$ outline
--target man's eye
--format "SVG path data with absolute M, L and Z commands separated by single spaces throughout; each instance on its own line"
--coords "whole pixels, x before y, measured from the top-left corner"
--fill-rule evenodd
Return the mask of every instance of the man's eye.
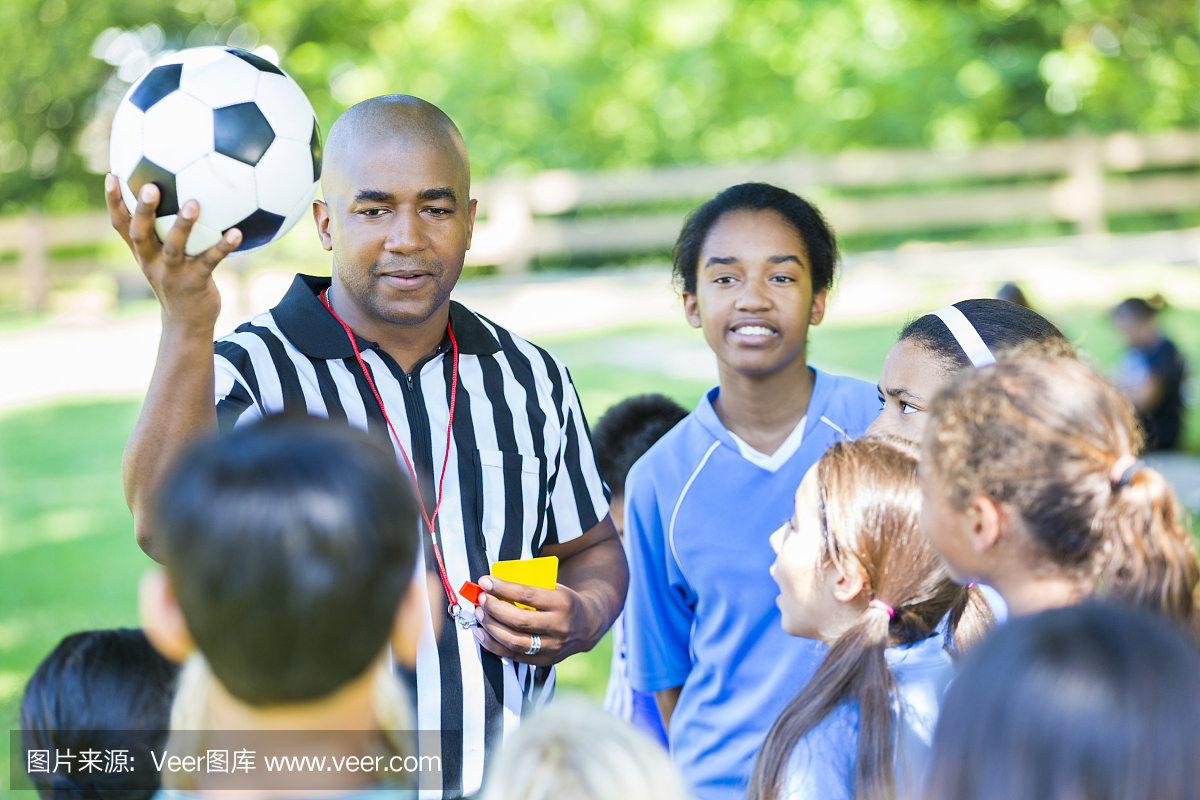
M 881 408 L 886 405 L 886 401 L 884 397 L 880 394 L 877 399 L 881 407 Z
M 772 280 L 777 282 L 786 283 L 790 283 L 795 282 L 795 279 L 790 276 L 784 275 L 780 275 L 776 276 L 773 276 Z
M 449 209 L 438 207 L 431 207 L 426 210 L 435 216 L 439 217 L 448 215 L 453 212 Z
M 713 279 L 713 283 L 720 284 L 725 284 L 732 283 L 734 279 L 730 276 L 719 276 Z
M 364 216 L 371 218 L 381 216 L 387 209 L 378 207 L 362 209 L 359 213 Z
M 901 401 L 900 404 L 902 414 L 911 414 L 916 413 L 921 409 L 909 403 Z

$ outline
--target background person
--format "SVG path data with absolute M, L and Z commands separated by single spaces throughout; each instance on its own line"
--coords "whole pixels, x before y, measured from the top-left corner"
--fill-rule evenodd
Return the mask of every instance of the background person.
M 782 628 L 789 634 L 821 641 L 831 648 L 813 677 L 775 721 L 759 755 L 748 793 L 750 800 L 842 800 L 906 796 L 922 785 L 941 698 L 952 677 L 953 663 L 939 624 L 954 607 L 961 611 L 978 591 L 955 585 L 917 526 L 921 499 L 916 477 L 918 449 L 906 440 L 869 438 L 836 444 L 808 471 L 796 492 L 793 516 L 770 538 L 777 557 L 770 571 L 779 587 Z M 978 596 L 960 623 L 977 637 L 992 619 Z
M 662 436 L 687 415 L 688 411 L 663 394 L 647 394 L 628 398 L 608 409 L 597 421 L 592 430 L 593 443 L 601 476 L 611 491 L 610 512 L 619 535 L 623 535 L 624 488 L 629 469 Z M 664 747 L 668 744 L 660 713 L 653 694 L 633 689 L 629 682 L 628 671 L 625 618 L 623 611 L 613 626 L 612 659 L 604 701 L 604 709 L 633 724 Z
M 141 629 L 82 631 L 65 637 L 39 665 L 26 686 L 21 704 L 20 723 L 23 750 L 48 751 L 48 772 L 29 771 L 29 776 L 43 800 L 60 800 L 119 796 L 127 800 L 146 800 L 160 788 L 159 774 L 151 766 L 151 750 L 161 751 L 168 728 L 169 715 L 179 667 L 156 652 Z M 102 752 L 125 751 L 134 760 L 121 764 L 101 762 L 100 769 L 82 769 L 81 754 L 86 750 Z M 13 764 L 14 770 L 28 765 Z
M 1135 459 L 1142 440 L 1131 407 L 1096 371 L 1076 360 L 1019 357 L 961 375 L 935 398 L 923 444 L 920 477 L 923 495 L 920 525 L 958 582 L 984 582 L 999 591 L 1014 616 L 1078 603 L 1097 594 L 1153 609 L 1185 626 L 1195 626 L 1199 567 L 1192 539 L 1180 521 L 1180 505 L 1162 476 Z
M 832 443 L 861 433 L 877 411 L 873 389 L 865 382 L 815 371 L 806 362 L 808 328 L 821 322 L 837 259 L 836 239 L 816 208 L 791 192 L 765 184 L 742 184 L 726 190 L 691 213 L 675 247 L 673 263 L 689 324 L 701 329 L 718 362 L 719 385 L 704 396 L 695 410 L 665 435 L 633 466 L 626 481 L 625 539 L 632 572 L 627 607 L 630 682 L 636 690 L 655 692 L 667 728 L 673 760 L 698 796 L 706 800 L 742 799 L 756 755 L 772 722 L 819 664 L 825 649 L 821 643 L 787 636 L 780 627 L 775 588 L 767 578 L 772 557 L 768 536 L 791 511 L 791 499 L 804 474 Z
M 973 651 L 947 694 L 938 723 L 930 784 L 922 797 L 932 800 L 1197 800 L 1200 796 L 1200 748 L 1195 737 L 1200 725 L 1200 658 L 1194 644 L 1154 614 L 1110 604 L 1090 604 L 1053 610 L 1007 623 Z
M 1032 310 L 1032 307 L 1025 294 L 1018 284 L 1011 282 L 1005 282 L 997 291 L 997 299 L 1006 301 L 1025 308 Z
M 1118 365 L 1117 385 L 1133 404 L 1146 437 L 1146 445 L 1148 450 L 1174 450 L 1180 446 L 1185 408 L 1183 394 L 1186 364 L 1178 348 L 1164 333 L 1155 318 L 1166 305 L 1160 294 L 1148 300 L 1134 297 L 1124 300 L 1111 311 L 1111 319 L 1129 348 Z
M 111 176 L 106 180 L 112 222 L 129 244 L 162 305 L 163 331 L 156 367 L 141 414 L 126 449 L 122 475 L 139 542 L 151 556 L 162 559 L 147 513 L 159 480 L 190 441 L 284 410 L 326 417 L 389 440 L 418 487 L 418 505 L 424 525 L 421 562 L 442 586 L 443 596 L 432 603 L 417 669 L 418 723 L 425 730 L 441 730 L 447 797 L 478 790 L 488 755 L 523 716 L 553 697 L 555 663 L 594 646 L 619 613 L 628 582 L 625 557 L 610 519 L 578 398 L 563 363 L 450 299 L 471 240 L 475 209 L 466 149 L 459 131 L 441 110 L 417 98 L 394 95 L 365 100 L 345 112 L 331 128 L 326 144 L 321 184 L 324 199 L 312 208 L 323 247 L 332 253 L 332 278 L 298 276 L 280 304 L 212 344 L 220 300 L 211 272 L 238 241 L 237 231 L 197 258 L 183 258 L 183 244 L 197 214 L 195 202 L 187 201 L 166 241 L 160 244 L 152 225 L 158 190 L 148 183 L 131 221 Z M 488 577 L 494 561 L 554 555 L 560 560 L 556 590 L 532 589 Z M 458 602 L 457 588 L 470 579 L 484 588 L 478 610 Z M 459 611 L 435 641 L 432 616 L 448 620 L 452 608 Z M 522 610 L 503 600 L 519 601 L 537 610 Z

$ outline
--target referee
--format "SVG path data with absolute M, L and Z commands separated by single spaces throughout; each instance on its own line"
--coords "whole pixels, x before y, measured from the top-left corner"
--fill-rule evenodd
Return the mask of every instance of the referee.
M 184 204 L 172 229 L 160 244 L 153 227 L 159 193 L 147 183 L 131 219 L 112 175 L 106 176 L 106 196 L 113 225 L 127 242 L 161 303 L 163 327 L 155 371 L 123 462 L 124 486 L 140 546 L 154 558 L 157 544 L 147 522 L 158 475 L 195 439 L 274 413 L 294 411 L 337 419 L 390 441 L 405 469 L 415 476 L 423 511 L 422 546 L 427 569 L 438 577 L 438 594 L 417 659 L 418 728 L 441 731 L 442 797 L 458 797 L 478 791 L 488 759 L 522 716 L 553 697 L 555 662 L 593 647 L 618 616 L 628 579 L 625 557 L 611 521 L 580 405 L 566 369 L 556 358 L 449 299 L 470 245 L 475 211 L 465 144 L 453 122 L 435 106 L 413 97 L 384 95 L 347 109 L 328 133 L 322 179 L 323 198 L 312 207 L 322 245 L 333 257 L 332 279 L 298 276 L 280 304 L 212 344 L 221 301 L 211 272 L 242 240 L 237 229 L 197 258 L 184 257 L 183 245 L 199 211 L 194 200 Z M 487 577 L 493 561 L 551 555 L 560 558 L 557 590 L 533 589 Z M 467 579 L 483 586 L 479 610 L 458 600 L 456 589 Z M 523 610 L 502 600 L 520 601 L 538 610 Z

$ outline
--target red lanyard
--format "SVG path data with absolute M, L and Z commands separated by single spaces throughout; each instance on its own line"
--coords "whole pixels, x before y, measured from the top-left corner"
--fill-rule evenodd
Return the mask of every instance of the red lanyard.
M 393 438 L 412 477 L 415 492 L 425 522 L 430 532 L 433 550 L 445 592 L 450 605 L 448 611 L 452 617 L 458 618 L 459 600 L 448 578 L 440 550 L 434 536 L 434 523 L 438 514 L 442 497 L 442 489 L 449 456 L 458 377 L 459 354 L 456 340 L 448 321 L 446 329 L 452 344 L 453 359 L 451 391 L 447 432 L 446 453 L 439 480 L 436 503 L 432 517 L 428 514 L 424 505 L 414 467 L 390 420 L 383 402 L 372 378 L 364 363 L 353 333 L 347 324 L 334 312 L 327 299 L 328 289 L 318 295 L 325 307 L 347 334 L 357 361 L 370 387 Z

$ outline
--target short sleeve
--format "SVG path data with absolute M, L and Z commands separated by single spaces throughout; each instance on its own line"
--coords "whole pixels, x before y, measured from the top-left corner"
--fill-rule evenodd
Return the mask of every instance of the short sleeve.
M 674 557 L 669 552 L 662 523 L 663 516 L 654 484 L 646 478 L 647 463 L 643 460 L 634 465 L 626 479 L 624 534 L 630 577 L 625 611 L 630 684 L 639 691 L 654 692 L 682 686 L 691 670 L 690 639 L 694 615 L 694 595 L 677 570 L 670 570 L 668 560 Z
M 1149 355 L 1147 359 L 1148 370 L 1165 382 L 1169 384 L 1175 383 L 1181 379 L 1184 368 L 1182 360 L 1176 347 L 1170 341 L 1164 340 Z
M 563 421 L 558 458 L 559 465 L 550 494 L 548 513 L 548 543 L 564 543 L 575 539 L 598 524 L 608 513 L 609 503 L 604 485 L 600 477 L 585 418 L 576 392 L 567 370 L 559 364 L 562 375 L 562 402 L 559 418 Z
M 263 414 L 260 403 L 255 398 L 246 379 L 228 359 L 218 351 L 214 356 L 215 400 L 219 431 L 226 433 L 238 426 L 262 418 Z

